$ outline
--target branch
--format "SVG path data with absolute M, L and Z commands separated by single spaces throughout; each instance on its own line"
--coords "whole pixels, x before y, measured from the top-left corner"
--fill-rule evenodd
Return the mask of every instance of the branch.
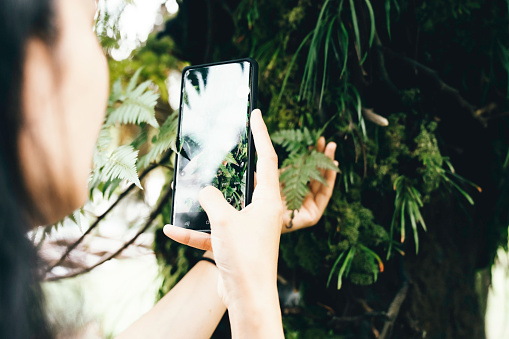
M 375 31 L 374 42 L 374 48 L 373 49 L 375 58 L 377 62 L 378 66 L 379 75 L 378 76 L 391 90 L 391 91 L 395 93 L 399 93 L 398 89 L 391 80 L 386 68 L 384 55 L 382 51 L 383 46 L 381 41 L 377 33 Z
M 343 323 L 354 322 L 358 322 L 366 319 L 367 318 L 376 318 L 380 317 L 383 318 L 387 318 L 387 313 L 383 312 L 369 312 L 360 315 L 354 316 L 350 316 L 340 317 L 334 316 L 330 321 L 330 325 L 335 326 L 339 326 L 343 324 Z
M 497 109 L 496 104 L 491 103 L 485 107 L 477 108 L 462 97 L 459 91 L 445 83 L 439 76 L 436 71 L 414 60 L 399 54 L 383 46 L 382 49 L 383 53 L 389 56 L 405 63 L 413 68 L 417 76 L 420 73 L 428 79 L 433 87 L 443 94 L 453 99 L 459 107 L 470 113 L 472 117 L 479 121 L 484 126 L 486 126 L 487 120 L 483 115 L 491 112 Z
M 387 319 L 385 323 L 381 333 L 378 339 L 384 339 L 388 338 L 392 330 L 392 328 L 402 305 L 402 304 L 406 298 L 409 285 L 409 281 L 405 280 L 402 286 L 396 295 L 391 304 L 387 312 Z
M 119 202 L 125 198 L 137 185 L 131 184 L 118 198 L 104 213 L 98 216 L 96 220 L 78 240 L 68 247 L 64 254 L 60 258 L 57 262 L 49 267 L 45 272 L 46 274 L 52 271 L 56 267 L 62 264 L 66 259 L 70 252 L 76 248 L 92 230 L 96 228 L 101 221 L 117 206 Z M 159 164 L 151 164 L 139 177 L 140 182 L 146 175 L 159 166 Z M 159 163 L 165 163 L 170 157 L 173 151 L 169 150 L 164 156 Z
M 154 220 L 162 211 L 172 194 L 172 189 L 168 188 L 158 205 L 151 213 L 147 221 L 143 227 L 136 233 L 136 235 L 127 242 L 113 254 L 93 265 L 87 268 L 77 272 L 72 273 L 62 276 L 58 276 L 45 279 L 45 281 L 55 281 L 68 278 L 75 277 L 88 272 L 119 255 L 121 252 L 135 242 L 137 238 L 149 228 Z

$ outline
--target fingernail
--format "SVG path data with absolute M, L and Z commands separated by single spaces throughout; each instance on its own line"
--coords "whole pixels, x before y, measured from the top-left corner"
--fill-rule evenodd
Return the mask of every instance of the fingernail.
M 171 226 L 170 224 L 166 224 L 163 228 L 163 233 L 165 233 L 165 234 L 170 230 Z
M 180 237 L 184 235 L 185 233 L 185 229 L 181 227 L 176 226 L 169 224 L 168 224 L 163 227 L 163 231 L 169 238 L 173 239 L 176 237 Z M 172 236 L 169 235 L 171 234 Z
M 335 151 L 337 147 L 337 144 L 334 142 L 332 142 L 332 146 Z
M 335 166 L 339 166 L 339 165 L 338 161 L 334 160 L 334 162 Z

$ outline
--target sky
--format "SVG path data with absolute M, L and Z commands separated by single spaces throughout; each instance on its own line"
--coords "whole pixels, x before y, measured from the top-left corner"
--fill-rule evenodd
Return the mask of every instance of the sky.
M 154 26 L 158 26 L 164 23 L 164 16 L 171 16 L 177 13 L 179 6 L 176 0 L 132 0 L 128 2 L 125 0 L 99 0 L 98 5 L 98 12 L 99 22 L 103 22 L 106 14 L 110 15 L 108 23 L 113 26 L 113 23 L 118 20 L 117 26 L 120 32 L 119 48 L 111 51 L 111 56 L 118 61 L 129 57 L 132 51 L 146 41 L 150 33 L 154 30 Z M 100 33 L 104 29 L 109 36 L 113 36 L 113 30 L 105 28 L 103 24 L 99 24 L 97 29 Z

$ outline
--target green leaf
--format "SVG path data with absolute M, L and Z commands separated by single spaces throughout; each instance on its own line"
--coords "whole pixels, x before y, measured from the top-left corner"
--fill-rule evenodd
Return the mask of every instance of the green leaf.
M 158 135 L 154 138 L 152 147 L 149 152 L 140 158 L 138 165 L 139 169 L 145 168 L 151 163 L 157 160 L 162 154 L 171 149 L 175 152 L 177 152 L 176 147 L 176 143 L 178 124 L 178 118 L 176 114 L 169 117 L 161 126 Z
M 304 154 L 292 153 L 283 163 L 283 170 L 280 176 L 280 180 L 283 186 L 282 190 L 288 210 L 299 210 L 305 198 L 309 194 L 310 190 L 308 185 L 311 180 L 315 180 L 320 182 L 325 185 L 327 184 L 319 169 L 332 170 L 338 172 L 339 170 L 332 160 L 320 152 L 313 150 L 308 154 Z
M 355 6 L 353 0 L 348 0 L 350 1 L 350 5 L 352 21 L 353 26 L 356 39 L 357 48 L 358 50 L 359 58 L 362 58 L 360 35 L 358 23 Z
M 132 92 L 126 94 L 126 98 L 120 107 L 113 109 L 107 118 L 106 124 L 110 125 L 115 123 L 128 124 L 134 124 L 147 123 L 154 127 L 159 127 L 159 126 L 155 117 L 155 106 L 160 95 L 147 88 L 152 82 L 148 81 L 141 84 Z
M 126 180 L 133 183 L 140 188 L 142 188 L 138 176 L 136 168 L 136 163 L 138 151 L 129 145 L 123 145 L 114 150 L 107 160 L 105 164 L 102 168 L 98 168 L 94 171 L 91 186 L 94 187 L 100 182 L 105 182 L 117 179 Z
M 308 147 L 315 146 L 318 140 L 319 136 L 316 132 L 311 132 L 308 128 L 304 127 L 302 129 L 290 130 L 284 130 L 276 132 L 272 134 L 271 138 L 274 143 L 282 146 L 290 153 L 295 152 L 299 152 L 303 153 L 307 151 Z
M 143 70 L 143 67 L 140 67 L 134 74 L 131 78 L 126 89 L 126 93 L 131 93 L 136 87 L 137 82 L 138 84 L 138 80 L 142 70 Z
M 367 6 L 370 18 L 370 32 L 369 43 L 369 47 L 371 47 L 373 42 L 376 31 L 375 17 L 374 13 L 370 0 L 365 0 L 365 2 Z
M 327 288 L 330 284 L 330 282 L 336 269 L 344 255 L 348 252 L 344 251 L 338 257 L 333 265 L 333 266 L 330 272 L 327 283 Z
M 400 223 L 401 225 L 401 242 L 405 242 L 404 241 L 406 235 L 405 233 L 406 231 L 405 226 L 406 228 L 405 221 L 405 208 L 406 204 L 402 204 L 401 209 Z
M 351 267 L 351 263 L 356 252 L 354 247 L 351 247 L 343 263 L 339 272 L 338 277 L 337 290 L 341 289 L 342 285 L 342 279 L 344 274 L 348 275 L 350 267 Z
M 117 123 L 124 124 L 134 124 L 147 123 L 152 126 L 157 128 L 159 126 L 155 117 L 155 106 L 160 95 L 149 88 L 154 84 L 150 81 L 145 81 L 136 87 L 142 68 L 140 68 L 135 73 L 130 80 L 125 90 L 122 90 L 121 80 L 117 79 L 114 84 L 110 95 L 109 104 L 107 115 L 106 125 L 112 125 Z
M 69 219 L 76 224 L 82 233 L 83 233 L 82 225 L 85 220 L 83 219 L 84 217 L 82 208 L 75 210 L 72 214 L 68 216 Z
M 325 54 L 324 67 L 322 79 L 322 85 L 320 94 L 319 105 L 319 111 L 321 108 L 322 104 L 323 96 L 325 89 L 326 77 L 327 73 L 328 51 L 329 45 L 331 41 L 331 36 L 332 30 L 336 17 L 334 17 L 331 21 L 329 25 L 329 27 L 325 41 Z
M 391 36 L 390 19 L 391 1 L 393 0 L 386 0 L 385 3 L 386 21 L 387 30 L 390 41 L 392 39 Z
M 288 66 L 281 88 L 277 101 L 276 105 L 276 109 L 278 107 L 282 97 L 285 88 L 289 77 L 292 73 L 291 71 L 301 50 L 313 33 L 311 31 L 302 41 L 301 43 L 294 54 Z
M 340 78 L 342 78 L 346 71 L 347 67 L 348 55 L 348 51 L 349 39 L 348 32 L 346 28 L 342 22 L 341 24 L 341 30 L 343 38 L 339 40 L 342 41 L 341 47 L 342 46 L 344 46 L 343 57 L 344 57 L 343 64 L 340 76 Z

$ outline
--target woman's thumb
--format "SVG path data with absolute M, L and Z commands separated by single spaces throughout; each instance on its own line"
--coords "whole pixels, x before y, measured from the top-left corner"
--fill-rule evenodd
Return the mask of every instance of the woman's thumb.
M 229 216 L 232 211 L 236 211 L 225 199 L 222 193 L 216 188 L 212 186 L 208 186 L 200 191 L 199 196 L 199 201 L 202 207 L 205 211 L 212 224 L 220 223 L 224 220 L 227 220 Z

